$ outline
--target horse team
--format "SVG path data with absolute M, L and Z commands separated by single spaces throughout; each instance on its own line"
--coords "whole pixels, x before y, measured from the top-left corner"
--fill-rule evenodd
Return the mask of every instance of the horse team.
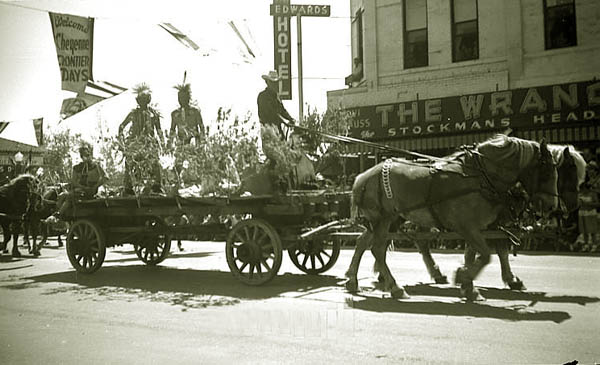
M 557 210 L 566 214 L 578 208 L 578 188 L 585 178 L 585 159 L 570 146 L 549 145 L 502 135 L 498 135 L 472 148 L 466 148 L 452 155 L 435 159 L 434 163 L 425 164 L 403 159 L 389 159 L 358 175 L 352 187 L 352 217 L 363 221 L 367 229 L 357 240 L 354 254 L 347 275 L 346 288 L 350 293 L 359 290 L 357 275 L 362 255 L 369 248 L 374 256 L 379 279 L 394 298 L 408 298 L 404 287 L 398 286 L 386 262 L 386 251 L 390 226 L 399 220 L 408 220 L 419 225 L 446 229 L 459 233 L 466 240 L 465 264 L 455 272 L 455 284 L 460 286 L 461 295 L 468 300 L 484 299 L 472 283 L 490 260 L 490 248 L 481 232 L 493 224 L 502 225 L 510 206 L 512 188 L 518 186 L 530 206 L 543 216 Z M 30 175 L 21 175 L 0 188 L 0 220 L 4 233 L 3 250 L 13 234 L 13 256 L 20 256 L 17 245 L 20 222 L 25 222 L 25 231 L 29 230 L 33 238 L 30 250 L 37 257 L 40 245 L 36 245 L 36 238 L 41 222 L 55 210 L 57 191 L 36 194 L 36 179 Z M 503 281 L 512 289 L 524 290 L 523 282 L 512 273 L 508 260 L 508 243 L 495 245 L 500 261 Z M 426 243 L 415 242 L 418 246 L 428 270 L 437 283 L 447 282 L 446 277 L 440 273 Z
M 22 174 L 4 185 L 0 186 L 0 227 L 2 227 L 3 237 L 0 247 L 1 253 L 8 253 L 8 246 L 12 237 L 13 241 L 11 255 L 19 258 L 21 254 L 18 248 L 18 237 L 22 233 L 24 242 L 28 247 L 29 253 L 39 257 L 41 247 L 46 243 L 48 236 L 53 233 L 53 227 L 45 222 L 46 218 L 56 211 L 56 202 L 63 187 L 50 187 L 42 194 L 37 192 L 39 187 L 34 176 L 27 174 Z M 62 247 L 62 242 L 59 231 L 58 238 L 58 244 Z M 37 243 L 37 238 L 41 235 L 42 239 Z

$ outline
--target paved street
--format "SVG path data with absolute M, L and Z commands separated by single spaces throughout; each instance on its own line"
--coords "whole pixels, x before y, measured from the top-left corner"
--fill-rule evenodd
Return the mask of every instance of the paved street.
M 65 250 L 52 241 L 39 258 L 12 259 L 6 255 L 0 256 L 0 364 L 211 363 L 364 363 L 429 363 L 434 364 L 529 363 L 560 364 L 574 360 L 588 365 L 600 361 L 598 339 L 600 332 L 600 257 L 544 254 L 510 256 L 514 271 L 526 284 L 528 291 L 516 293 L 503 288 L 496 257 L 476 282 L 488 300 L 480 303 L 465 303 L 458 299 L 458 290 L 453 286 L 432 284 L 417 252 L 394 252 L 387 255 L 397 282 L 405 284 L 412 299 L 397 301 L 373 287 L 372 254 L 366 253 L 359 275 L 362 291 L 357 295 L 349 295 L 339 284 L 349 263 L 352 250 L 343 250 L 337 263 L 326 275 L 313 277 L 302 274 L 285 254 L 280 274 L 273 282 L 261 287 L 249 287 L 239 283 L 229 274 L 222 243 L 184 242 L 185 252 L 175 251 L 160 267 L 146 267 L 136 257 L 130 246 L 109 249 L 104 266 L 92 276 L 77 275 L 69 264 Z M 449 276 L 462 262 L 462 254 L 454 252 L 434 254 L 443 272 Z

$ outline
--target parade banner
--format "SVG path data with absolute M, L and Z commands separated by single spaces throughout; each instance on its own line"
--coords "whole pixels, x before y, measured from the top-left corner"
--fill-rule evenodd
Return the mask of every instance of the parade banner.
M 101 81 L 96 81 L 96 82 L 88 80 L 86 87 L 84 92 L 78 94 L 76 97 L 64 99 L 61 108 L 61 118 L 64 119 L 68 118 L 103 100 L 113 97 L 127 90 L 127 89 L 109 82 Z
M 44 143 L 43 128 L 43 118 L 36 118 L 38 119 L 33 119 L 33 124 L 38 145 L 39 146 L 43 145 Z
M 94 19 L 65 14 L 53 13 L 49 13 L 52 26 L 53 33 L 61 75 L 62 85 L 62 89 L 79 93 L 85 90 L 88 79 L 93 79 L 92 74 L 93 44 Z

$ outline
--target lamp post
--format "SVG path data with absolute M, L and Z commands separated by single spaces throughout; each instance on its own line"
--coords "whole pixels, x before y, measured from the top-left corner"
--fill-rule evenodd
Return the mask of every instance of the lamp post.
M 15 165 L 15 176 L 17 176 L 23 173 L 23 167 L 22 163 L 24 155 L 19 151 L 14 155 Z

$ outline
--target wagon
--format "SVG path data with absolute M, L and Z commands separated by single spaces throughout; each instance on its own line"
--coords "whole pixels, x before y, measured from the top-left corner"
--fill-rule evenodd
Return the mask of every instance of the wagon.
M 172 240 L 192 235 L 207 241 L 225 241 L 227 263 L 233 275 L 245 284 L 261 285 L 275 277 L 280 267 L 285 249 L 296 267 L 308 274 L 320 274 L 330 269 L 339 257 L 342 235 L 334 234 L 347 228 L 350 209 L 350 192 L 342 192 L 322 190 L 301 190 L 278 194 L 231 197 L 117 197 L 74 202 L 73 210 L 68 218 L 72 223 L 67 236 L 67 252 L 69 260 L 76 271 L 83 273 L 93 273 L 103 265 L 107 247 L 124 244 L 132 244 L 139 259 L 148 265 L 156 265 L 168 257 Z M 175 224 L 183 215 L 194 218 L 192 224 Z

